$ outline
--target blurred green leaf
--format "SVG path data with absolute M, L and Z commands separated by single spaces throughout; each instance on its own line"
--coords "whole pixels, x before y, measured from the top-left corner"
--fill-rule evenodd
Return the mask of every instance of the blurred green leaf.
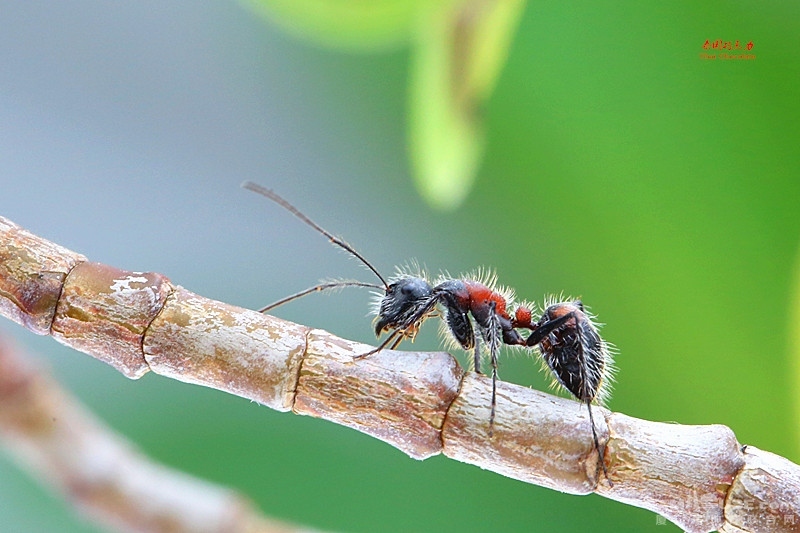
M 407 41 L 421 6 L 438 3 L 434 1 L 410 0 L 244 0 L 254 10 L 279 24 L 291 32 L 327 46 L 342 47 L 355 50 L 377 50 L 398 45 Z
M 455 53 L 463 57 L 463 81 L 465 89 L 477 99 L 488 98 L 502 69 L 505 64 L 511 42 L 524 10 L 526 0 L 474 0 L 465 2 L 462 6 L 456 22 L 458 26 L 457 30 L 460 34 Z
M 409 96 L 409 149 L 415 182 L 422 196 L 432 205 L 441 209 L 456 209 L 470 191 L 482 157 L 484 146 L 481 112 L 484 101 L 488 98 L 505 63 L 511 40 L 524 8 L 525 0 L 441 0 L 424 2 L 420 0 L 245 0 L 256 11 L 275 21 L 288 30 L 323 45 L 370 51 L 389 47 L 411 40 L 413 46 Z
M 505 62 L 512 37 L 524 7 L 524 0 L 469 0 L 430 7 L 425 15 L 421 17 L 414 42 L 409 98 L 409 140 L 415 180 L 422 195 L 431 204 L 442 209 L 453 209 L 459 206 L 471 189 L 483 153 L 484 143 L 481 115 L 483 103 L 490 93 Z

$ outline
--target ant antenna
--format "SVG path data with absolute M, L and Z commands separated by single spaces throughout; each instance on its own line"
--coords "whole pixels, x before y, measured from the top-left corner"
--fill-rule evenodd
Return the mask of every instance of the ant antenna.
M 258 310 L 259 313 L 266 313 L 275 308 L 314 292 L 322 292 L 337 289 L 343 287 L 364 287 L 378 289 L 384 289 L 380 285 L 358 281 L 344 280 L 335 280 L 337 281 L 324 282 L 276 301 Z
M 250 181 L 245 181 L 241 187 L 262 195 L 276 203 L 294 215 L 302 221 L 329 239 L 331 243 L 342 248 L 360 261 L 376 275 L 383 285 L 383 289 L 388 291 L 389 286 L 385 279 L 378 272 L 364 257 L 351 246 L 341 239 L 335 236 L 317 224 L 291 204 L 272 190 Z M 288 297 L 287 301 L 311 292 L 318 290 L 326 290 L 323 288 L 311 288 L 306 292 Z

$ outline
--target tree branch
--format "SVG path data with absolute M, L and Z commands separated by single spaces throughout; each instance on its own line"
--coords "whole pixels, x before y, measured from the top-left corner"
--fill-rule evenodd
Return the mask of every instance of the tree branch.
M 352 358 L 372 348 L 317 330 L 195 295 L 158 274 L 130 272 L 95 263 L 38 237 L 0 217 L 0 312 L 38 334 L 50 334 L 57 340 L 104 361 L 133 379 L 149 371 L 245 397 L 276 409 L 330 420 L 376 437 L 420 460 L 439 453 L 520 480 L 574 494 L 597 493 L 605 497 L 655 511 L 690 532 L 800 532 L 800 467 L 783 458 L 739 443 L 730 429 L 722 425 L 690 426 L 644 421 L 598 408 L 596 421 L 600 442 L 606 444 L 604 459 L 612 486 L 600 477 L 587 414 L 576 402 L 508 383 L 499 383 L 497 416 L 492 437 L 488 431 L 491 380 L 473 373 L 464 373 L 450 354 L 383 351 L 355 362 Z
M 49 377 L 29 363 L 7 342 L 0 340 L 0 438 L 18 461 L 62 494 L 85 514 L 102 525 L 121 531 L 180 533 L 284 533 L 311 531 L 261 517 L 246 499 L 229 489 L 217 486 L 153 462 L 97 419 Z

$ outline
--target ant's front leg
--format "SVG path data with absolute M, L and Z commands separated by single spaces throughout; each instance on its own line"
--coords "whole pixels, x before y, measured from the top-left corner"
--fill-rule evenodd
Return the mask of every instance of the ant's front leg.
M 435 311 L 435 307 L 438 301 L 438 296 L 409 298 L 401 289 L 393 289 L 382 300 L 379 313 L 375 321 L 375 335 L 379 336 L 385 331 L 390 331 L 388 337 L 376 348 L 366 353 L 355 356 L 352 359 L 360 359 L 381 351 L 391 344 L 390 349 L 395 349 L 405 337 L 413 339 L 416 335 L 422 322 Z M 414 281 L 422 282 L 422 280 L 411 279 L 406 285 L 411 286 Z M 401 301 L 397 301 L 399 293 Z
M 391 342 L 393 346 L 389 349 L 394 349 L 403 340 L 403 336 L 400 330 L 394 330 L 379 346 L 365 353 L 353 356 L 353 359 L 356 360 L 362 359 L 379 352 L 386 348 Z

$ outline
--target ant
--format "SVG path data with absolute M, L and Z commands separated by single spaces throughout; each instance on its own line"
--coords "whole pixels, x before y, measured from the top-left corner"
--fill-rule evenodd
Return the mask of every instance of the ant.
M 502 344 L 538 349 L 546 366 L 554 376 L 553 383 L 561 385 L 588 408 L 593 439 L 606 480 L 608 476 L 594 423 L 591 407 L 592 403 L 603 405 L 608 393 L 607 383 L 613 375 L 613 359 L 610 347 L 600 336 L 593 319 L 580 300 L 548 303 L 540 318 L 534 323 L 532 308 L 522 303 L 512 310 L 513 296 L 510 290 L 495 287 L 496 281 L 493 275 L 479 275 L 458 279 L 441 278 L 432 283 L 422 274 L 414 275 L 401 271 L 389 282 L 353 247 L 320 226 L 275 192 L 247 180 L 242 186 L 275 202 L 364 264 L 380 281 L 382 285 L 350 280 L 327 281 L 286 297 L 259 310 L 263 313 L 311 293 L 354 286 L 381 289 L 375 310 L 374 331 L 378 339 L 386 331 L 387 336 L 376 349 L 354 357 L 359 360 L 387 348 L 394 350 L 405 338 L 413 340 L 423 322 L 431 316 L 442 316 L 444 328 L 461 348 L 472 353 L 475 372 L 480 373 L 481 344 L 487 349 L 492 370 L 492 388 L 489 432 L 492 436 L 496 410 L 497 358 Z M 527 339 L 518 330 L 529 330 Z

